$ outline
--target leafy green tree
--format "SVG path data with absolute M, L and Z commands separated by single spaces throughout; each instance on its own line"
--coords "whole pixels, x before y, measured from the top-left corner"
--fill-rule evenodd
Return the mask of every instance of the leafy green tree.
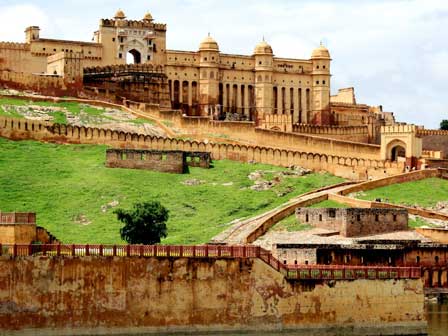
M 129 210 L 118 209 L 114 212 L 117 216 L 118 220 L 124 223 L 124 227 L 120 229 L 120 234 L 122 239 L 131 244 L 140 244 L 151 245 L 160 243 L 161 239 L 167 237 L 167 230 L 166 223 L 169 217 L 169 211 L 157 201 L 152 201 L 150 202 L 138 203 L 134 204 L 133 209 Z
M 442 120 L 440 124 L 440 129 L 443 130 L 448 130 L 448 120 Z

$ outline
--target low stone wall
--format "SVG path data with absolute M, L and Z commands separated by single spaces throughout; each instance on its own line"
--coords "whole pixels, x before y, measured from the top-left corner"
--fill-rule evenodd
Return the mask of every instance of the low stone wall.
M 302 200 L 290 202 L 286 204 L 281 208 L 274 211 L 269 215 L 265 218 L 263 218 L 257 226 L 251 233 L 247 235 L 245 243 L 250 244 L 256 241 L 260 237 L 264 235 L 270 228 L 283 219 L 293 214 L 298 207 L 305 207 L 324 201 L 328 199 L 328 194 L 318 195 Z
M 368 126 L 325 126 L 313 125 L 301 124 L 297 124 L 293 126 L 293 132 L 297 133 L 317 135 L 324 137 L 355 142 L 365 143 L 369 143 L 369 133 Z
M 0 117 L 0 136 L 15 140 L 33 139 L 40 141 L 80 144 L 104 144 L 119 148 L 167 150 L 179 150 L 187 152 L 210 152 L 213 159 L 218 160 L 225 159 L 243 162 L 255 162 L 283 166 L 295 165 L 318 171 L 326 171 L 338 176 L 353 180 L 361 180 L 370 177 L 387 176 L 397 174 L 403 171 L 403 164 L 388 162 L 390 161 L 367 160 L 350 157 L 336 156 L 269 147 L 244 145 L 221 144 L 157 137 L 134 133 L 128 133 L 106 129 L 54 124 L 14 118 Z M 351 154 L 355 153 L 354 148 Z
M 170 173 L 182 174 L 186 172 L 187 167 L 184 153 L 180 151 L 147 151 L 127 149 L 108 149 L 106 152 L 106 166 L 110 168 L 144 169 Z
M 383 178 L 358 184 L 353 186 L 348 187 L 340 193 L 342 195 L 347 195 L 351 193 L 370 190 L 389 185 L 414 181 L 435 177 L 439 177 L 443 174 L 443 170 L 435 169 L 429 169 L 427 170 L 420 170 L 408 173 L 401 174 L 393 176 Z
M 448 221 L 448 215 L 446 214 L 433 211 L 416 208 L 382 202 L 375 202 L 364 200 L 357 199 L 340 195 L 334 194 L 329 194 L 327 199 L 340 203 L 354 207 L 361 208 L 379 208 L 388 209 L 392 208 L 403 209 L 407 210 L 409 214 L 411 214 L 431 219 L 436 219 L 446 221 Z
M 272 331 L 298 330 L 310 335 L 320 335 L 329 332 L 347 335 L 384 334 L 404 335 L 421 334 L 426 332 L 424 305 L 423 283 L 421 279 L 386 280 L 363 280 L 328 282 L 324 281 L 314 282 L 286 281 L 281 273 L 277 272 L 259 259 L 215 259 L 103 257 L 26 257 L 13 259 L 2 257 L 0 263 L 0 334 L 5 335 L 88 335 L 152 333 L 156 334 L 182 332 L 196 334 L 201 331 L 213 333 L 225 331 Z
M 432 241 L 444 244 L 448 244 L 448 229 L 438 228 L 417 228 L 416 231 L 426 237 L 431 239 Z

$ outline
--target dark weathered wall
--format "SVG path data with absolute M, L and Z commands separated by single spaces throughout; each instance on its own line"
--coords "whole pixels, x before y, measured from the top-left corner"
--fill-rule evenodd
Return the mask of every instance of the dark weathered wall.
M 331 284 L 288 283 L 283 276 L 258 259 L 201 259 L 82 257 L 34 257 L 11 259 L 3 257 L 0 261 L 0 332 L 6 335 L 25 334 L 25 329 L 33 329 L 31 335 L 94 334 L 149 332 L 157 333 L 178 330 L 193 332 L 200 330 L 264 330 L 286 328 L 366 328 L 371 331 L 383 328 L 395 331 L 399 334 L 411 334 L 424 331 L 424 301 L 422 280 L 373 280 L 337 281 Z M 307 335 L 321 335 L 319 331 Z
M 186 172 L 186 163 L 183 152 L 177 151 L 144 151 L 125 149 L 108 149 L 106 153 L 106 167 L 117 168 L 144 169 L 172 173 L 176 173 L 181 174 Z
M 448 159 L 448 132 L 440 131 L 440 134 L 429 134 L 422 137 L 422 149 L 425 150 L 442 151 L 443 153 L 443 157 L 444 159 Z
M 342 236 L 351 237 L 376 234 L 390 232 L 408 230 L 408 214 L 406 210 L 398 209 L 381 209 L 375 208 L 371 209 L 361 208 L 334 209 L 328 208 L 319 209 L 305 208 L 299 208 L 296 212 L 297 217 L 300 222 L 304 224 L 309 224 L 315 227 L 329 230 L 338 231 Z

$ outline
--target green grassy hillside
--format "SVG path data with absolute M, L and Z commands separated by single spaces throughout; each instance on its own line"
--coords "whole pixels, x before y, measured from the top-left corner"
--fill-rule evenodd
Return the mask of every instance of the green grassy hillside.
M 419 206 L 427 208 L 435 206 L 439 201 L 448 201 L 448 180 L 444 180 L 439 178 L 429 178 L 424 180 L 395 184 L 356 194 L 357 198 L 373 201 L 378 198 L 379 198 L 386 202 L 403 205 L 410 206 Z
M 57 103 L 48 101 L 39 102 L 35 102 L 28 100 L 24 97 L 24 99 L 0 97 L 0 116 L 20 118 L 42 119 L 62 124 L 69 124 L 68 116 L 75 118 L 78 124 L 93 125 L 103 125 L 108 122 L 134 125 L 151 124 L 155 124 L 151 121 L 146 119 L 136 118 L 121 110 L 117 109 L 107 109 L 86 104 L 74 102 L 59 102 Z
M 44 144 L 30 141 L 16 142 L 0 139 L 0 210 L 5 211 L 37 211 L 38 224 L 46 228 L 59 239 L 66 243 L 121 243 L 119 232 L 120 224 L 113 213 L 114 208 L 130 208 L 134 202 L 156 199 L 161 201 L 170 211 L 170 218 L 168 224 L 168 236 L 164 243 L 177 244 L 193 244 L 206 242 L 212 237 L 226 228 L 226 224 L 235 219 L 260 213 L 277 206 L 294 196 L 322 186 L 341 182 L 341 179 L 327 174 L 312 174 L 301 177 L 283 178 L 281 183 L 270 190 L 255 191 L 248 188 L 255 183 L 246 177 L 255 170 L 281 171 L 281 168 L 265 165 L 239 163 L 227 161 L 215 161 L 213 169 L 191 168 L 190 174 L 176 175 L 140 170 L 112 169 L 104 167 L 105 146 L 69 145 Z M 193 179 L 204 181 L 201 185 L 191 186 L 181 183 Z M 293 191 L 280 197 L 277 195 L 292 189 Z M 273 178 L 274 173 L 268 173 L 265 178 Z

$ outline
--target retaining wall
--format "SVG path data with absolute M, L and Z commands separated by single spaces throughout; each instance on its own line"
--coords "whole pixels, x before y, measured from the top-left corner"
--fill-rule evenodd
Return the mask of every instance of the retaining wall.
M 219 331 L 268 331 L 301 330 L 308 335 L 321 335 L 326 332 L 337 332 L 345 335 L 384 334 L 407 335 L 424 333 L 426 329 L 424 306 L 423 284 L 421 279 L 383 280 L 361 280 L 308 283 L 301 281 L 290 282 L 260 259 L 228 259 L 109 257 L 25 257 L 13 259 L 0 257 L 0 335 L 79 335 L 160 333 L 189 332 L 196 335 L 200 331 L 215 333 Z

